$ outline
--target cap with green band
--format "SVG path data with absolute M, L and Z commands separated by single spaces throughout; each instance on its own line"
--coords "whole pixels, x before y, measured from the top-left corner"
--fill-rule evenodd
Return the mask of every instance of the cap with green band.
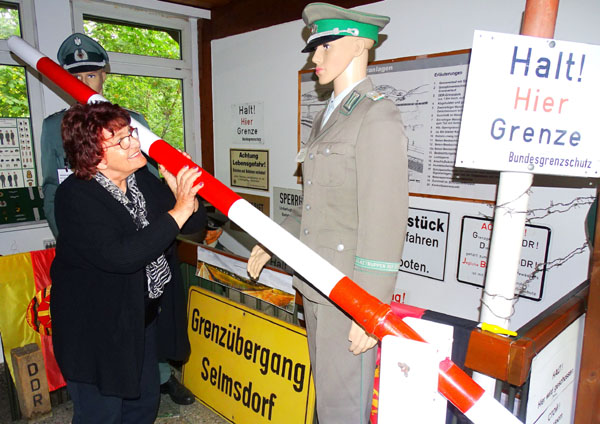
M 311 33 L 303 52 L 312 52 L 320 45 L 340 38 L 346 36 L 351 36 L 362 37 L 374 40 L 377 45 L 379 32 L 390 21 L 389 17 L 385 16 L 351 10 L 325 3 L 310 3 L 303 10 L 302 17 L 307 26 L 309 26 Z

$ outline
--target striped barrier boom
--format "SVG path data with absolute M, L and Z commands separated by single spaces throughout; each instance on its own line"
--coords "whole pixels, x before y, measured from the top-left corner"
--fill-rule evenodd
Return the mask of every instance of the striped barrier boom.
M 203 170 L 197 181 L 204 184 L 199 193 L 202 197 L 285 262 L 350 315 L 370 333 L 381 339 L 386 335 L 401 336 L 412 340 L 424 342 L 423 338 L 400 318 L 394 315 L 389 304 L 385 304 L 367 292 L 312 250 L 210 174 Z M 438 391 L 476 424 L 516 424 L 521 422 L 447 357 L 439 366 Z M 83 104 L 108 100 L 84 84 L 49 58 L 30 45 L 19 37 L 11 36 L 8 41 L 9 49 L 26 63 L 55 83 L 76 100 Z M 200 167 L 141 124 L 132 118 L 132 125 L 138 128 L 141 150 L 160 163 L 175 176 L 183 166 Z

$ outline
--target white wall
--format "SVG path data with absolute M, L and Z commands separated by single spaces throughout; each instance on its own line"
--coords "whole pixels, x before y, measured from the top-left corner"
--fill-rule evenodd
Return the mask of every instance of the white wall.
M 307 62 L 308 56 L 300 52 L 305 44 L 302 37 L 303 21 L 292 22 L 212 42 L 215 151 L 215 176 L 225 184 L 229 184 L 229 148 L 236 147 L 269 149 L 270 153 L 270 193 L 236 188 L 235 191 L 267 196 L 271 195 L 273 186 L 299 189 L 294 175 L 297 148 L 298 70 L 313 67 Z M 407 0 L 386 0 L 356 9 L 391 16 L 391 22 L 382 32 L 388 37 L 376 50 L 375 61 L 470 48 L 474 29 L 518 34 L 525 1 L 482 0 L 426 0 L 418 2 Z M 397 290 L 408 292 L 407 303 L 477 320 L 481 289 L 456 282 L 457 253 L 461 217 L 465 215 L 490 214 L 489 207 L 469 203 L 411 197 L 411 206 L 450 212 L 449 242 L 446 281 L 441 282 L 401 273 Z M 589 252 L 583 252 L 565 265 L 548 273 L 542 302 L 519 300 L 510 328 L 518 328 L 586 279 Z M 600 3 L 594 0 L 561 1 L 556 28 L 555 38 L 571 41 L 600 44 L 600 37 L 594 17 L 600 16 Z M 229 136 L 231 129 L 231 105 L 261 101 L 264 105 L 265 144 L 260 146 L 233 144 Z M 551 227 L 553 237 L 549 251 L 549 259 L 557 258 L 580 246 L 584 240 L 583 223 L 587 210 L 584 206 L 566 216 L 555 215 L 537 224 Z M 573 192 L 556 194 L 556 189 L 539 188 L 532 196 L 529 207 L 546 207 L 551 199 L 563 196 L 572 198 Z M 254 243 L 244 238 L 231 230 L 224 238 L 237 237 L 247 246 Z M 589 182 L 577 180 L 574 184 L 589 188 L 581 191 L 582 196 L 590 195 Z M 242 245 L 237 244 L 237 254 L 247 252 Z

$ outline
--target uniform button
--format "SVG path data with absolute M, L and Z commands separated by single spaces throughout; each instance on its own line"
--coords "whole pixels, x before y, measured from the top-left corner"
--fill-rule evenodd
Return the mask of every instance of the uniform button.
M 336 248 L 338 252 L 339 251 L 340 252 L 344 250 L 344 246 L 341 242 L 340 244 L 338 244 Z
M 314 159 L 314 154 L 312 153 L 309 154 L 309 159 L 312 159 L 310 160 Z
M 327 147 L 324 152 L 326 155 L 329 155 L 331 151 L 329 147 Z
M 308 235 L 309 234 L 309 230 L 308 229 L 304 229 L 304 231 L 303 231 L 305 235 Z
M 305 206 L 306 210 L 310 210 L 311 208 L 312 207 L 308 204 Z
M 307 180 L 307 184 L 310 185 L 312 185 L 312 180 Z

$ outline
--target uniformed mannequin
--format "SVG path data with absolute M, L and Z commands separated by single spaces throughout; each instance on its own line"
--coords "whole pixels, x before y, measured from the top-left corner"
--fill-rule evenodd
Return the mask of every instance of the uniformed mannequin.
M 47 117 L 43 122 L 41 138 L 41 154 L 43 182 L 44 203 L 43 205 L 46 219 L 55 238 L 59 236 L 55 219 L 54 206 L 55 194 L 59 185 L 71 172 L 67 163 L 61 135 L 61 124 L 66 108 Z M 57 59 L 61 66 L 90 88 L 102 95 L 104 83 L 107 77 L 107 67 L 109 63 L 109 56 L 103 47 L 93 39 L 84 34 L 74 33 L 65 39 L 58 50 Z M 195 399 L 194 395 L 172 375 L 170 365 L 162 360 L 159 365 L 161 392 L 167 393 L 176 404 L 187 405 L 193 403 Z M 142 125 L 149 127 L 148 123 L 142 115 L 128 109 L 129 114 Z M 156 176 L 160 176 L 154 160 L 147 158 L 149 170 Z
M 388 17 L 354 11 L 323 3 L 311 3 L 303 10 L 303 19 L 312 32 L 304 52 L 314 51 L 315 72 L 321 85 L 333 83 L 333 92 L 327 108 L 316 116 L 309 139 L 301 148 L 296 159 L 302 164 L 304 205 L 301 222 L 291 217 L 284 221 L 283 226 L 362 287 L 385 303 L 389 303 L 393 294 L 405 236 L 408 206 L 407 143 L 400 115 L 394 104 L 375 91 L 367 73 L 368 51 L 376 44 L 379 32 L 389 21 Z M 377 340 L 299 276 L 295 276 L 293 285 L 302 294 L 312 368 L 316 385 L 317 411 L 320 424 L 338 423 L 343 424 L 368 423 L 371 410 Z M 255 279 L 271 255 L 258 244 L 252 251 L 248 264 L 248 273 Z
M 55 193 L 58 186 L 70 173 L 65 157 L 60 130 L 60 127 L 66 108 L 45 118 L 42 125 L 41 144 L 42 153 L 41 157 L 43 181 L 42 185 L 44 196 L 44 213 L 54 237 L 58 235 L 54 214 L 54 203 Z M 109 62 L 109 56 L 103 47 L 93 39 L 81 33 L 74 33 L 66 38 L 61 45 L 57 54 L 57 59 L 61 66 L 90 88 L 102 95 L 104 83 L 107 77 L 106 68 Z M 132 117 L 148 128 L 148 124 L 141 114 L 129 110 Z M 148 165 L 152 172 L 158 176 L 158 172 L 152 160 Z

